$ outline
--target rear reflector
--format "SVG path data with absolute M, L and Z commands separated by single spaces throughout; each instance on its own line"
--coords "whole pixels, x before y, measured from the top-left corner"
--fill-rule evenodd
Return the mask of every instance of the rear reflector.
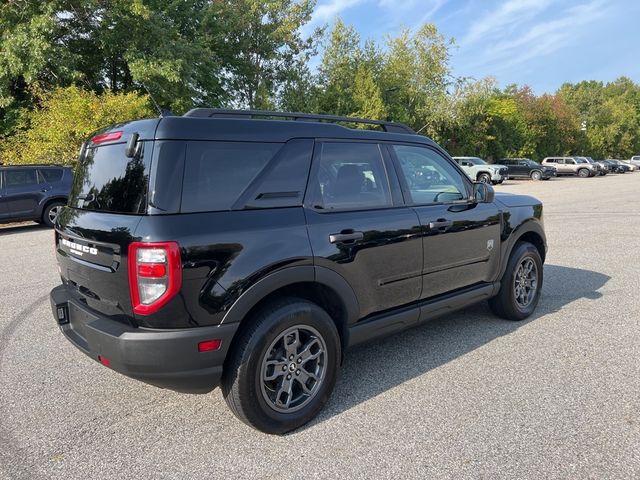
M 102 364 L 107 367 L 111 367 L 111 363 L 109 359 L 100 355 L 99 354 L 98 359 L 100 362 Z
M 198 351 L 200 352 L 204 352 L 217 350 L 220 348 L 221 344 L 221 340 L 220 339 L 216 339 L 214 340 L 204 341 L 199 343 L 198 346 Z
M 151 263 L 149 264 L 138 264 L 138 276 L 151 278 L 156 277 L 164 277 L 166 274 L 166 267 L 164 263 L 156 264 L 158 263 Z
M 111 132 L 97 135 L 92 138 L 91 141 L 92 144 L 97 144 L 106 142 L 111 141 L 115 141 L 121 139 L 123 132 L 121 131 L 117 131 L 115 132 Z

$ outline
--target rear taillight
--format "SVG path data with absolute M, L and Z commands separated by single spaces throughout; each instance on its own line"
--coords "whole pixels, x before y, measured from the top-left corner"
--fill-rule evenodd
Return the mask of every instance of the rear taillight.
M 182 273 L 179 247 L 176 242 L 162 242 L 154 243 L 134 242 L 129 245 L 128 254 L 128 271 L 133 311 L 137 314 L 147 315 L 155 312 L 163 306 L 180 290 L 182 281 Z

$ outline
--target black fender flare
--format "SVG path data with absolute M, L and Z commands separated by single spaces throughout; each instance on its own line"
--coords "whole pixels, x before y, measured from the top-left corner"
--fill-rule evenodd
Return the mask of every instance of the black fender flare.
M 500 270 L 498 277 L 498 280 L 502 279 L 504 274 L 513 249 L 522 236 L 528 233 L 533 233 L 537 235 L 541 238 L 544 245 L 545 253 L 547 248 L 546 237 L 542 223 L 537 219 L 532 217 L 519 224 L 510 234 L 502 250 L 502 254 Z
M 269 274 L 257 281 L 242 293 L 222 319 L 221 324 L 240 323 L 256 304 L 274 292 L 284 287 L 298 283 L 318 283 L 331 289 L 342 301 L 346 315 L 347 326 L 357 321 L 359 317 L 359 305 L 353 289 L 341 275 L 327 268 L 309 265 L 288 267 Z

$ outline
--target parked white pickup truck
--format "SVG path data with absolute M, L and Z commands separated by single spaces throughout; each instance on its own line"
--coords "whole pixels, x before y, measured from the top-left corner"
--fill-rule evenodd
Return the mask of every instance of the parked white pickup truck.
M 478 157 L 452 157 L 462 168 L 472 180 L 495 185 L 501 183 L 508 178 L 508 168 L 503 165 L 498 165 L 490 164 Z

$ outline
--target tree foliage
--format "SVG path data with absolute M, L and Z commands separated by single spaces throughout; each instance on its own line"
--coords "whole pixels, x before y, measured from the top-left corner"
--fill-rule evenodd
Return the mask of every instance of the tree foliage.
M 25 163 L 72 163 L 77 156 L 80 145 L 94 132 L 106 126 L 134 118 L 151 117 L 154 113 L 149 104 L 148 98 L 134 93 L 116 93 L 106 90 L 101 95 L 73 86 L 65 88 L 59 88 L 41 98 L 41 106 L 35 110 L 26 112 L 22 120 L 24 128 L 1 144 L 0 157 L 8 163 L 16 164 Z
M 475 80 L 452 77 L 450 63 L 453 42 L 428 23 L 414 29 L 404 29 L 380 42 L 361 38 L 357 30 L 338 19 L 326 35 L 323 28 L 308 29 L 316 0 L 11 0 L 0 4 L 0 147 L 3 161 L 70 161 L 85 135 L 114 121 L 152 114 L 146 94 L 149 90 L 161 106 L 180 113 L 197 106 L 253 108 L 324 113 L 400 121 L 433 138 L 455 155 L 480 155 L 491 160 L 507 156 L 527 156 L 538 160 L 548 155 L 571 154 L 624 158 L 640 153 L 640 86 L 624 76 L 610 83 L 588 81 L 563 85 L 556 93 L 537 95 L 528 87 L 515 85 L 499 88 L 494 78 Z M 319 59 L 314 57 L 320 45 L 324 48 Z

